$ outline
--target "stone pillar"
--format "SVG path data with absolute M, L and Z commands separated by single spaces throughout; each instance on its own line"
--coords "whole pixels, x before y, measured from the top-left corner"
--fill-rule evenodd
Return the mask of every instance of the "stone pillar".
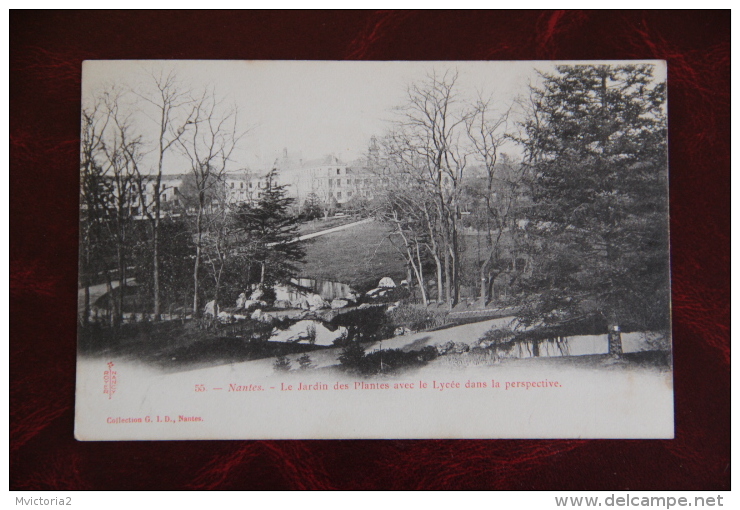
M 621 333 L 620 327 L 617 325 L 610 325 L 608 333 L 608 340 L 609 354 L 616 356 L 621 356 L 623 352 L 622 348 Z

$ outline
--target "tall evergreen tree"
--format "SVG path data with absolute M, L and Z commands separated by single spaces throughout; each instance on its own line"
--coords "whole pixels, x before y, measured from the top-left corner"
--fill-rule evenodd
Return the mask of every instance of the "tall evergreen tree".
M 533 201 L 528 234 L 536 251 L 534 269 L 523 290 L 531 297 L 525 316 L 530 322 L 555 323 L 596 312 L 602 316 L 610 331 L 610 353 L 621 354 L 620 328 L 667 327 L 669 304 L 667 165 L 667 133 L 665 103 L 665 84 L 655 82 L 652 65 L 570 65 L 557 67 L 557 74 L 544 74 L 542 88 L 532 88 L 530 115 L 524 126 L 523 142 L 530 167 Z
M 270 285 L 287 280 L 297 275 L 298 271 L 296 264 L 302 262 L 305 257 L 304 243 L 298 240 L 298 218 L 290 214 L 289 211 L 294 202 L 293 198 L 288 197 L 286 187 L 279 184 L 276 179 L 277 170 L 274 169 L 266 176 L 261 194 L 256 203 L 243 204 L 236 212 L 235 219 L 237 225 L 245 234 L 245 255 L 250 259 L 251 265 L 259 268 L 258 283 Z

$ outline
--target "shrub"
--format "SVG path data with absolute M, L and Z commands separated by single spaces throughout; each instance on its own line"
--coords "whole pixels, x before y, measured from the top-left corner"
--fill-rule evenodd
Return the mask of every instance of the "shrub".
M 274 370 L 278 372 L 286 372 L 291 370 L 291 362 L 287 357 L 283 356 L 278 356 L 275 361 L 273 365 Z
M 365 357 L 364 364 L 365 373 L 385 373 L 392 372 L 408 368 L 423 366 L 437 357 L 437 349 L 433 346 L 427 346 L 419 350 L 406 352 L 400 349 L 389 349 L 376 351 L 369 354 Z
M 317 333 L 315 324 L 309 324 L 306 330 L 307 336 L 307 340 L 310 345 L 314 345 L 316 341 Z
M 350 371 L 364 372 L 365 366 L 365 357 L 366 359 L 365 351 L 358 341 L 350 341 L 342 351 L 338 358 L 343 368 Z
M 376 307 L 361 308 L 355 309 L 345 313 L 341 313 L 332 319 L 331 324 L 335 326 L 343 326 L 347 328 L 348 332 L 347 340 L 354 341 L 376 341 L 385 339 L 393 336 L 394 327 L 386 313 L 384 307 Z
M 305 353 L 297 359 L 297 360 L 299 364 L 299 369 L 302 370 L 307 370 L 313 367 L 311 358 L 310 357 L 308 353 Z
M 643 332 L 641 335 L 641 339 L 648 348 L 650 350 L 667 351 L 671 351 L 671 340 L 670 335 L 666 332 Z
M 445 322 L 447 311 L 434 311 L 411 305 L 403 304 L 388 313 L 389 319 L 395 326 L 402 326 L 414 331 L 424 330 L 434 328 L 443 325 Z
M 492 346 L 500 346 L 511 343 L 517 339 L 516 335 L 510 328 L 498 328 L 494 327 L 486 332 L 480 339 L 479 342 L 483 347 Z
M 358 342 L 351 342 L 342 352 L 338 359 L 345 370 L 368 375 L 393 372 L 407 368 L 422 366 L 435 359 L 438 355 L 435 346 L 427 346 L 419 350 L 406 352 L 399 349 L 378 350 L 366 355 L 364 349 Z

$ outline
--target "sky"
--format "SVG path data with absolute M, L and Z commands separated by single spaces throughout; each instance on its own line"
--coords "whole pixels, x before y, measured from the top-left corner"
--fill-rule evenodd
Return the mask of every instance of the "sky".
M 453 62 L 281 61 L 86 61 L 83 66 L 82 96 L 84 105 L 89 104 L 100 91 L 111 85 L 151 92 L 153 83 L 150 74 L 173 70 L 183 88 L 196 92 L 212 87 L 224 105 L 234 105 L 238 108 L 240 129 L 247 132 L 232 156 L 234 168 L 267 169 L 286 148 L 290 155 L 307 160 L 333 154 L 348 163 L 366 152 L 371 135 L 381 136 L 395 117 L 394 108 L 403 104 L 408 85 L 424 79 L 428 73 L 458 70 L 459 95 L 472 99 L 479 94 L 493 98 L 493 108 L 503 111 L 519 96 L 526 93 L 528 84 L 537 81 L 537 70 L 552 71 L 554 62 L 485 62 Z M 136 128 L 146 138 L 153 139 L 157 128 L 153 112 L 145 102 L 133 95 L 127 95 Z M 165 173 L 185 172 L 185 160 L 173 151 L 165 162 Z M 518 148 L 510 146 L 504 150 L 516 155 Z M 665 75 L 665 68 L 659 68 L 656 74 Z M 153 166 L 151 154 L 145 162 Z

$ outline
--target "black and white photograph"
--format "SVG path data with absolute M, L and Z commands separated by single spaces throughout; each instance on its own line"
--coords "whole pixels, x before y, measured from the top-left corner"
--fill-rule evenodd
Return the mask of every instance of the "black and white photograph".
M 80 149 L 80 227 L 75 435 L 80 440 L 223 439 L 578 438 L 673 438 L 674 416 L 669 239 L 667 67 L 665 61 L 360 61 L 90 61 L 83 62 Z

